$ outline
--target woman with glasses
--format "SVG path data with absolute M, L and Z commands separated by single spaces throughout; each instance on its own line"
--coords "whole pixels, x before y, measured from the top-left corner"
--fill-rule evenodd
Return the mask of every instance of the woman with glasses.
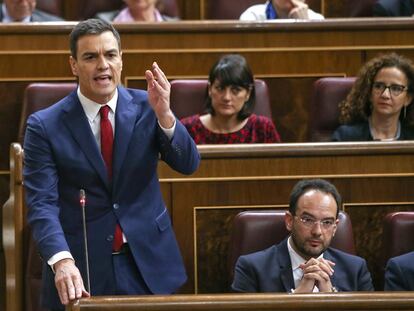
M 414 69 L 412 61 L 394 53 L 379 56 L 366 63 L 360 71 L 356 81 L 345 101 L 339 104 L 340 111 L 340 115 L 339 119 L 342 124 L 334 133 L 332 137 L 332 141 L 370 141 L 375 140 L 382 141 L 405 140 L 414 139 L 413 115 L 411 111 L 414 92 Z
M 208 89 L 206 91 L 206 114 L 190 116 L 181 120 L 184 125 L 197 144 L 263 143 L 276 143 L 280 142 L 280 137 L 271 119 L 263 116 L 256 115 L 252 113 L 255 102 L 255 91 L 253 75 L 244 57 L 236 54 L 224 55 L 212 68 L 209 75 Z

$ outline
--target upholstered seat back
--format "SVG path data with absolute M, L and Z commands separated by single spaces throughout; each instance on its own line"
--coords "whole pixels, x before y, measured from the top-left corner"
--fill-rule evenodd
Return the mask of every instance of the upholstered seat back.
M 196 114 L 201 114 L 205 112 L 207 94 L 208 80 L 175 80 L 171 82 L 171 108 L 174 113 L 179 119 Z M 255 87 L 256 97 L 255 106 L 253 112 L 258 115 L 263 115 L 272 118 L 269 94 L 267 85 L 264 80 L 255 79 Z
M 386 215 L 384 219 L 383 235 L 383 239 L 384 265 L 388 259 L 409 252 L 414 251 L 414 212 L 394 212 Z
M 26 124 L 27 119 L 30 114 L 48 107 L 55 103 L 67 95 L 76 88 L 77 84 L 74 82 L 63 82 L 65 83 L 58 82 L 52 83 L 33 83 L 28 85 L 25 90 L 23 105 L 20 120 L 18 138 L 19 142 L 23 142 L 24 135 Z
M 317 142 L 330 141 L 333 133 L 339 125 L 339 103 L 344 100 L 350 91 L 355 81 L 356 77 L 328 77 L 316 80 L 313 85 L 313 94 L 309 109 L 310 113 L 308 133 L 309 134 L 308 141 Z
M 232 234 L 230 240 L 230 245 L 228 261 L 230 280 L 232 280 L 234 268 L 236 262 L 239 256 L 261 250 L 269 247 L 282 241 L 288 234 L 285 224 L 285 210 L 266 210 L 264 211 L 247 211 L 239 213 L 234 219 Z M 351 221 L 348 215 L 344 212 L 340 211 L 338 216 L 339 222 L 336 233 L 332 241 L 331 246 L 349 253 L 355 254 L 355 248 Z

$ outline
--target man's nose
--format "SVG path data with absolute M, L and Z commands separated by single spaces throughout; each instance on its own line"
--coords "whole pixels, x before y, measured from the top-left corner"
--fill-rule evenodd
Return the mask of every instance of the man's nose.
M 101 69 L 106 69 L 108 67 L 108 63 L 105 57 L 103 56 L 99 56 L 98 59 L 98 68 Z

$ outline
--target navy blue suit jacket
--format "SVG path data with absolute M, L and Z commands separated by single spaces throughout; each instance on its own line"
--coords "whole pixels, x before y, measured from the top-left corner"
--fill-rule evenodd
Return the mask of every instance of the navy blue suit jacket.
M 199 164 L 199 156 L 196 146 L 183 125 L 177 120 L 174 135 L 171 142 L 160 128 L 155 115 L 148 102 L 146 91 L 118 88 L 119 95 L 115 117 L 113 172 L 112 181 L 108 180 L 106 168 L 99 149 L 85 114 L 75 91 L 51 107 L 33 114 L 28 119 L 24 145 L 24 176 L 28 214 L 27 218 L 32 228 L 34 238 L 37 242 L 42 258 L 46 261 L 53 255 L 61 251 L 70 251 L 85 280 L 85 267 L 81 209 L 79 205 L 79 191 L 84 188 L 87 198 L 86 209 L 91 285 L 92 295 L 113 295 L 112 243 L 115 225 L 118 220 L 123 229 L 136 263 L 149 289 L 155 294 L 167 294 L 175 291 L 186 281 L 186 274 L 167 210 L 162 198 L 157 173 L 157 165 L 159 157 L 180 173 L 189 174 L 195 171 Z M 45 306 L 51 308 L 61 307 L 54 283 L 54 275 L 45 262 L 43 273 L 43 301 Z
M 291 263 L 287 245 L 287 238 L 279 244 L 258 252 L 242 256 L 240 256 L 236 264 L 232 290 L 238 292 L 245 292 L 249 293 L 260 292 L 289 292 L 295 288 Z M 369 291 L 373 290 L 372 280 L 364 259 L 329 247 L 324 254 L 324 258 L 335 262 L 334 273 L 331 279 L 332 285 L 340 291 Z
M 385 279 L 384 290 L 389 291 L 414 291 L 414 251 L 409 253 L 392 258 L 388 262 L 386 266 L 385 275 Z
M 373 6 L 373 16 L 387 16 L 391 17 L 406 16 L 412 16 L 414 13 L 414 2 L 411 0 L 380 0 Z

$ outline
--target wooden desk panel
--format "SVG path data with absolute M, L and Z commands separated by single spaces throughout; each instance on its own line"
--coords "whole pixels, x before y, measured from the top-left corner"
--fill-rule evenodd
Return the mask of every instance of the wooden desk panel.
M 210 310 L 220 311 L 223 310 L 250 310 L 254 311 L 277 310 L 283 311 L 292 310 L 362 310 L 414 310 L 414 293 L 410 292 L 398 292 L 388 293 L 345 293 L 323 294 L 298 294 L 294 295 L 284 294 L 243 294 L 221 295 L 182 295 L 162 296 L 108 297 L 95 297 L 83 299 L 71 306 L 67 308 L 67 311 L 96 311 L 94 310 L 129 311 L 149 310 L 158 311 L 178 311 L 189 310 L 193 311 Z

